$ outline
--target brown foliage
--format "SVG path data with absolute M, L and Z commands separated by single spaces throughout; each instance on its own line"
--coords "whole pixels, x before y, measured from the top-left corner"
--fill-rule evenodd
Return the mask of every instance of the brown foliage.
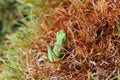
M 39 39 L 40 41 L 35 43 L 33 40 L 33 44 L 38 46 L 33 48 L 41 52 L 41 56 L 40 56 L 35 60 L 34 61 L 34 65 L 37 65 L 36 62 L 40 62 L 38 63 L 43 66 L 41 68 L 39 65 L 39 73 L 35 73 L 47 79 L 51 79 L 52 80 L 53 78 L 63 80 L 86 80 L 88 72 L 92 74 L 96 79 L 103 80 L 108 80 L 116 76 L 119 68 L 120 62 L 120 36 L 116 34 L 118 30 L 117 25 L 119 24 L 120 20 L 120 0 L 112 1 L 114 0 L 88 0 L 84 3 L 83 3 L 79 0 L 72 0 L 72 2 L 67 0 L 65 0 L 64 4 L 60 8 L 56 8 L 56 9 L 52 11 L 52 14 L 47 15 L 44 20 L 45 25 L 46 23 L 46 27 L 43 25 L 40 29 L 40 34 Z M 64 56 L 63 56 L 62 60 L 51 63 L 48 61 L 47 57 L 45 57 L 47 54 L 47 45 L 53 47 L 53 43 L 55 42 L 55 33 L 63 28 L 66 31 L 67 35 L 66 47 L 65 48 L 62 52 Z M 49 21 L 47 20 L 51 20 L 51 22 Z M 38 54 L 34 56 L 36 57 Z

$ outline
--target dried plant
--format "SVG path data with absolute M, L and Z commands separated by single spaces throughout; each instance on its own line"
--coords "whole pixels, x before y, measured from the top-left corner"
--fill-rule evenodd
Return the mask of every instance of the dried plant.
M 120 1 L 118 0 L 112 1 L 114 0 L 85 0 L 84 3 L 79 0 L 65 0 L 63 5 L 59 8 L 53 9 L 52 14 L 48 14 L 44 19 L 44 23 L 43 23 L 38 31 L 39 37 L 36 37 L 31 43 L 33 46 L 32 50 L 35 50 L 39 53 L 33 54 L 31 56 L 30 61 L 32 64 L 28 68 L 28 72 L 34 79 L 38 80 L 41 78 L 50 79 L 50 80 L 54 79 L 61 80 L 86 80 L 86 79 L 90 80 L 91 76 L 96 80 L 109 80 L 117 76 L 120 68 L 120 36 L 118 33 L 120 30 L 118 25 L 120 21 Z M 50 62 L 47 57 L 47 44 L 51 47 L 53 47 L 56 40 L 55 36 L 57 31 L 61 30 L 61 29 L 66 31 L 67 37 L 65 48 L 62 51 L 63 56 L 61 60 L 53 62 Z

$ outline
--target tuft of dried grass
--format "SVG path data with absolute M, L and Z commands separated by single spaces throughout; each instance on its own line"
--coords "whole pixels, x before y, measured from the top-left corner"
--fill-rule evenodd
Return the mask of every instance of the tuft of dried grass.
M 51 14 L 47 15 L 44 19 L 44 23 L 38 31 L 41 34 L 35 39 L 39 39 L 39 41 L 34 40 L 32 44 L 33 44 L 35 50 L 39 51 L 32 59 L 33 65 L 38 68 L 32 68 L 36 71 L 35 74 L 31 74 L 37 80 L 37 78 L 53 79 L 66 80 L 86 80 L 88 77 L 88 73 L 89 73 L 94 76 L 97 80 L 107 80 L 111 79 L 116 76 L 117 76 L 117 72 L 120 68 L 120 37 L 117 33 L 118 29 L 117 25 L 119 24 L 120 20 L 120 1 L 118 0 L 87 0 L 83 3 L 79 0 L 65 0 L 63 5 L 59 8 L 54 9 Z M 47 47 L 48 45 L 52 47 L 53 47 L 55 40 L 55 35 L 57 31 L 61 30 L 62 28 L 67 34 L 67 38 L 66 45 L 63 51 L 62 52 L 63 56 L 62 60 L 51 63 L 46 57 L 47 53 Z M 49 21 L 47 20 L 51 20 L 51 22 Z

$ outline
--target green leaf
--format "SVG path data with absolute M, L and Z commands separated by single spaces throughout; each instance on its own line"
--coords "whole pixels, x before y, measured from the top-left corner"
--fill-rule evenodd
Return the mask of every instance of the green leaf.
M 98 53 L 102 52 L 101 51 L 101 46 L 98 46 Z
M 120 35 L 120 22 L 117 26 L 118 29 L 117 34 Z
M 117 79 L 120 80 L 120 72 L 118 70 L 118 74 Z
M 93 76 L 93 74 L 92 76 L 89 72 L 88 75 L 88 80 L 96 80 Z

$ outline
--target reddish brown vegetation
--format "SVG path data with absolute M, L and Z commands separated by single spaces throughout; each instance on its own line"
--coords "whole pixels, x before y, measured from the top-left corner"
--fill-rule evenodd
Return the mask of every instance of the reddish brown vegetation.
M 45 19 L 46 28 L 44 25 L 45 28 L 42 27 L 40 30 L 40 38 L 39 36 L 40 41 L 35 43 L 35 41 L 32 43 L 37 46 L 34 48 L 40 51 L 35 57 L 33 61 L 34 65 L 34 66 L 38 67 L 33 69 L 38 70 L 35 72 L 36 76 L 32 74 L 36 79 L 41 76 L 47 79 L 51 79 L 55 78 L 61 80 L 83 80 L 87 79 L 88 73 L 92 74 L 96 79 L 103 80 L 108 80 L 116 76 L 117 76 L 117 72 L 120 68 L 120 36 L 116 34 L 118 30 L 117 25 L 119 24 L 120 20 L 120 0 L 116 0 L 116 2 L 115 2 L 111 0 L 87 0 L 84 4 L 79 1 L 81 0 L 75 0 L 71 2 L 67 0 L 66 0 L 61 8 L 59 8 L 53 11 L 52 14 L 48 15 Z M 45 56 L 47 55 L 47 45 L 53 47 L 53 43 L 55 42 L 55 33 L 63 28 L 66 31 L 67 35 L 66 47 L 63 51 L 64 56 L 63 56 L 62 60 L 51 63 L 49 61 Z M 50 18 L 53 22 L 49 23 L 48 19 L 49 21 Z M 39 67 L 37 64 L 35 63 L 39 63 Z

